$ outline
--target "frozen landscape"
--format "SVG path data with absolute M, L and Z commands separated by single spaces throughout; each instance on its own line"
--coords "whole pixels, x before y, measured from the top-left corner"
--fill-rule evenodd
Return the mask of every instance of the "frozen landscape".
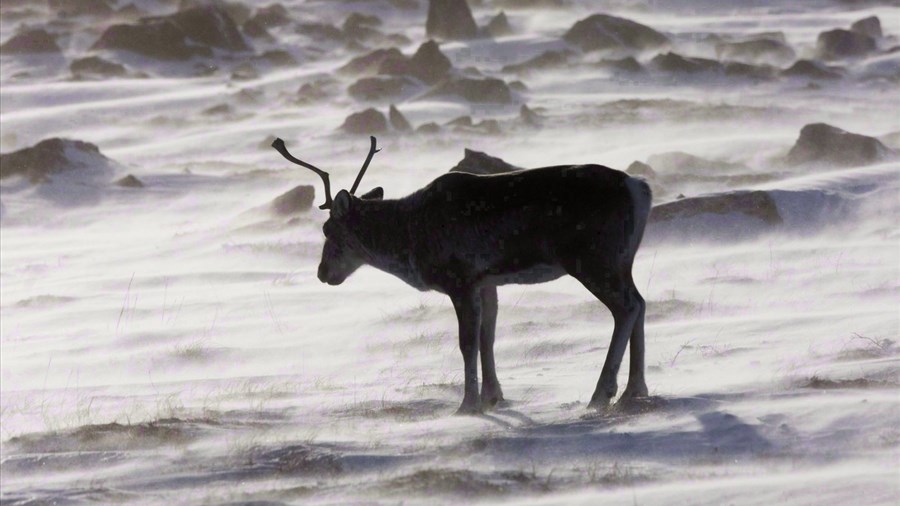
M 5 504 L 621 504 L 896 505 L 900 499 L 900 156 L 900 5 L 897 1 L 783 0 L 470 0 L 471 16 L 454 1 L 427 24 L 429 0 L 295 0 L 204 4 L 189 0 L 3 0 L 0 21 L 0 503 Z M 572 277 L 540 285 L 501 287 L 495 354 L 506 403 L 479 416 L 452 416 L 462 397 L 463 373 L 453 306 L 444 294 L 418 291 L 373 268 L 363 268 L 338 288 L 315 278 L 323 242 L 322 186 L 315 174 L 286 162 L 269 144 L 281 136 L 293 154 L 330 172 L 333 191 L 350 186 L 369 147 L 369 134 L 380 144 L 360 190 L 383 186 L 386 198 L 401 198 L 456 166 L 475 171 L 520 168 L 583 163 L 602 164 L 646 179 L 654 190 L 654 209 L 633 273 L 645 300 L 648 400 L 597 412 L 586 409 L 606 355 L 614 322 L 606 309 Z

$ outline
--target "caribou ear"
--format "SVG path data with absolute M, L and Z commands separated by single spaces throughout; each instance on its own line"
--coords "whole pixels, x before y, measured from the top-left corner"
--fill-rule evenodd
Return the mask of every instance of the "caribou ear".
M 366 200 L 382 200 L 384 195 L 383 187 L 377 187 L 365 193 L 359 198 Z
M 337 218 L 339 218 L 345 215 L 349 212 L 351 205 L 351 195 L 345 190 L 341 190 L 334 199 L 331 209 L 331 214 Z

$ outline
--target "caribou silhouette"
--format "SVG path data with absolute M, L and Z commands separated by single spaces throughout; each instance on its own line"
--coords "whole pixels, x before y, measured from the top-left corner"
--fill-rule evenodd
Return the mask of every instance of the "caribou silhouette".
M 646 182 L 602 165 L 561 165 L 494 175 L 478 175 L 459 172 L 443 174 L 423 188 L 401 199 L 385 200 L 380 186 L 358 197 L 354 194 L 376 151 L 376 137 L 371 137 L 370 151 L 350 191 L 342 190 L 332 199 L 328 173 L 291 155 L 280 138 L 271 145 L 287 159 L 313 171 L 323 179 L 326 200 L 319 208 L 331 210 L 323 229 L 325 241 L 317 278 L 330 285 L 339 285 L 361 266 L 370 265 L 391 274 L 422 291 L 435 290 L 450 296 L 459 322 L 459 345 L 464 361 L 465 394 L 457 414 L 479 413 L 505 400 L 496 373 L 493 349 L 498 305 L 497 286 L 507 284 L 532 284 L 550 281 L 567 274 L 577 279 L 612 312 L 615 326 L 604 365 L 588 408 L 601 409 L 617 394 L 617 375 L 626 347 L 630 340 L 630 365 L 628 382 L 622 398 L 645 397 L 648 393 L 644 375 L 644 326 L 645 304 L 632 279 L 632 267 L 650 211 L 652 195 Z M 480 351 L 483 381 L 479 396 L 477 362 Z

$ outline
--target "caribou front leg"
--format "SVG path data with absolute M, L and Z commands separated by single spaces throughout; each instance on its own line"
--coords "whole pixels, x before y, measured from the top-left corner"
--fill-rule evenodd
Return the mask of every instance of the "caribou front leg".
M 464 363 L 465 392 L 463 402 L 455 414 L 474 414 L 483 412 L 479 394 L 477 365 L 478 367 L 479 340 L 481 321 L 481 297 L 477 288 L 450 295 L 457 315 L 459 327 L 459 344 Z

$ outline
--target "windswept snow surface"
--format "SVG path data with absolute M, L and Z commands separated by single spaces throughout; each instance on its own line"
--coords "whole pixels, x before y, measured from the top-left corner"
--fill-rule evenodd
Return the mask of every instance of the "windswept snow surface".
M 357 78 L 336 70 L 366 51 L 351 43 L 309 35 L 309 22 L 339 27 L 352 11 L 379 16 L 381 33 L 406 36 L 362 41 L 367 48 L 395 46 L 408 56 L 425 41 L 426 1 L 283 1 L 291 20 L 252 42 L 256 54 L 282 48 L 299 62 L 278 68 L 246 54 L 214 53 L 210 59 L 172 63 L 146 60 L 135 54 L 88 50 L 107 25 L 131 21 L 127 14 L 60 18 L 43 3 L 4 2 L 0 38 L 5 42 L 27 24 L 56 32 L 62 53 L 0 56 L 0 143 L 5 154 L 56 136 L 95 143 L 113 162 L 93 172 L 68 171 L 36 185 L 13 176 L 0 183 L 0 433 L 2 504 L 403 504 L 464 503 L 693 505 L 697 504 L 896 505 L 900 499 L 900 229 L 900 163 L 890 156 L 863 167 L 787 166 L 783 160 L 804 125 L 822 122 L 879 139 L 896 152 L 900 135 L 900 8 L 895 2 L 781 1 L 572 1 L 562 7 L 506 8 L 513 35 L 440 44 L 456 69 L 524 83 L 507 105 L 426 96 L 427 86 L 394 102 L 414 127 L 464 116 L 499 120 L 499 134 L 442 126 L 440 133 L 379 133 L 379 147 L 361 190 L 383 185 L 388 199 L 405 195 L 450 169 L 469 147 L 523 167 L 594 162 L 621 169 L 656 154 L 679 151 L 722 163 L 723 169 L 660 174 L 654 203 L 757 190 L 772 201 L 778 217 L 768 221 L 729 207 L 652 223 L 635 263 L 634 277 L 647 302 L 646 359 L 650 400 L 600 413 L 587 411 L 614 325 L 607 310 L 571 277 L 543 285 L 502 287 L 495 357 L 507 404 L 480 416 L 452 417 L 462 395 L 462 366 L 452 305 L 443 294 L 418 292 L 384 273 L 365 267 L 337 288 L 316 281 L 325 213 L 314 208 L 289 219 L 269 212 L 271 200 L 299 184 L 322 186 L 314 174 L 289 164 L 267 145 L 281 136 L 294 154 L 331 172 L 332 186 L 348 187 L 368 149 L 368 138 L 338 132 L 346 116 L 372 106 L 386 114 L 389 101 L 358 102 L 345 91 Z M 653 68 L 655 52 L 637 55 L 641 73 L 612 71 L 600 53 L 573 54 L 568 64 L 512 75 L 500 69 L 566 46 L 561 37 L 574 23 L 600 11 L 649 25 L 671 39 L 667 52 L 716 59 L 715 41 L 745 40 L 770 31 L 803 58 L 816 58 L 817 34 L 877 15 L 885 32 L 875 53 L 826 64 L 843 68 L 837 79 L 668 73 Z M 128 77 L 73 81 L 68 64 L 91 53 L 126 66 Z M 479 27 L 512 2 L 470 2 Z M 148 15 L 173 13 L 177 2 L 142 0 L 133 4 Z M 528 126 L 517 119 L 523 102 L 542 117 L 540 127 Z M 324 95 L 298 101 L 298 87 L 320 82 Z M 232 70 L 246 60 L 256 66 L 256 76 L 232 79 Z M 121 188 L 111 182 L 129 173 L 141 179 L 144 188 Z

